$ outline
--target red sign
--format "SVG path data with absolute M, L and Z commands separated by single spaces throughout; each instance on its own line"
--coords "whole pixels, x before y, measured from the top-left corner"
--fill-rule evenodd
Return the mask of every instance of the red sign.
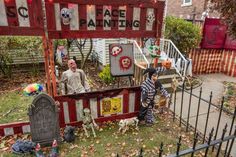
M 125 37 L 129 38 L 142 37 L 155 37 L 160 36 L 161 29 L 163 17 L 164 6 L 164 2 L 160 1 L 147 1 L 149 2 L 143 0 L 137 1 L 132 0 L 128 1 L 120 1 L 122 0 L 114 1 L 97 0 L 95 1 L 89 0 L 85 1 L 81 0 L 76 1 L 70 0 L 53 0 L 55 1 L 46 0 L 46 7 L 47 23 L 49 38 L 114 38 Z
M 23 35 L 42 36 L 43 34 L 43 20 L 42 7 L 41 0 L 0 0 L 0 16 L 1 14 L 0 21 L 0 35 Z
M 227 26 L 223 24 L 220 20 L 221 19 L 216 19 L 206 18 L 204 25 L 203 32 L 203 38 L 201 44 L 201 48 L 206 48 L 219 49 L 223 49 L 236 50 L 236 40 L 234 40 L 228 35 L 227 34 Z

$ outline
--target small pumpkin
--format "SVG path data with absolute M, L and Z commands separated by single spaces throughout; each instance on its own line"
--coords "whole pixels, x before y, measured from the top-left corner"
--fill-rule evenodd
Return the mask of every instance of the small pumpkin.
M 168 60 L 166 60 L 162 62 L 162 66 L 166 68 L 166 69 L 170 69 L 171 67 L 171 61 L 167 59 Z

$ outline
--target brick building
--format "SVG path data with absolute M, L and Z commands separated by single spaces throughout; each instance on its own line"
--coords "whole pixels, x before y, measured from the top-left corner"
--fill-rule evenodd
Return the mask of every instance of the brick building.
M 200 20 L 202 16 L 202 14 L 207 8 L 208 0 L 166 0 L 167 2 L 167 15 L 170 15 L 175 16 L 181 18 L 188 19 L 192 19 L 193 17 L 193 13 L 195 13 L 195 19 Z M 209 17 L 219 17 L 219 15 L 215 12 L 211 13 L 209 13 Z

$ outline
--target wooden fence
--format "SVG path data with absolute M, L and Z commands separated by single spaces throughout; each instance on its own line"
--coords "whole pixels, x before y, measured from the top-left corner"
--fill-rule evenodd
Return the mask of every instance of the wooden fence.
M 82 122 L 82 116 L 83 112 L 82 112 L 84 108 L 90 108 L 92 116 L 94 117 L 96 122 L 112 121 L 136 116 L 139 110 L 140 98 L 140 87 L 130 87 L 128 88 L 123 88 L 92 92 L 73 95 L 57 96 L 54 99 L 60 103 L 60 108 L 59 117 L 60 127 L 64 127 L 67 125 L 80 125 Z M 17 122 L 19 123 L 0 124 L 0 136 L 4 136 L 16 134 L 21 133 L 30 133 L 30 126 L 29 122 Z
M 192 66 L 193 72 L 193 73 L 198 74 L 221 73 L 220 72 L 233 77 L 236 77 L 236 51 L 223 50 L 209 49 L 192 49 L 190 52 L 189 56 L 192 60 L 193 68 Z

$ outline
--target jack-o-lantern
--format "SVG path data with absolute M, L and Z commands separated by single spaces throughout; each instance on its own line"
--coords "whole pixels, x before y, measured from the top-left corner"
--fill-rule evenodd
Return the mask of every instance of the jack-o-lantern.
M 132 65 L 132 61 L 130 57 L 126 56 L 124 56 L 120 57 L 120 61 L 119 59 L 120 64 L 120 68 L 124 70 L 128 70 L 131 66 Z
M 167 59 L 168 60 L 166 60 L 162 62 L 162 66 L 166 68 L 166 69 L 170 69 L 171 67 L 171 61 Z

